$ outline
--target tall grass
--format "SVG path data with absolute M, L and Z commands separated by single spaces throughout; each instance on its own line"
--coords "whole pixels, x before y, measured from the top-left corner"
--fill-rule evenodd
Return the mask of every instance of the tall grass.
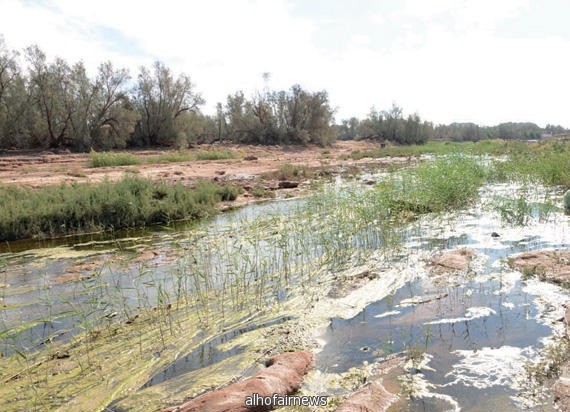
M 434 161 L 421 164 L 411 169 L 405 169 L 382 182 L 375 190 L 375 195 L 382 206 L 392 213 L 408 212 L 420 214 L 431 212 L 441 212 L 468 206 L 477 196 L 478 190 L 485 181 L 485 172 L 482 166 L 473 158 L 462 156 L 452 156 L 438 159 Z
M 170 152 L 159 155 L 157 159 L 149 159 L 148 162 L 151 163 L 158 161 L 159 162 L 186 162 L 200 160 L 218 160 L 233 159 L 238 157 L 234 151 L 230 150 L 201 150 L 196 152 L 190 151 L 186 151 Z
M 543 184 L 549 186 L 561 186 L 566 189 L 570 188 L 570 145 L 560 143 L 550 144 L 551 143 L 532 146 L 526 151 L 521 151 L 510 156 L 506 162 L 497 162 L 495 165 L 497 176 L 503 179 L 509 180 L 520 180 Z
M 90 151 L 89 158 L 91 167 L 106 167 L 144 164 L 186 162 L 200 160 L 218 160 L 233 159 L 238 157 L 237 153 L 231 150 L 202 150 L 198 151 L 180 151 L 163 153 L 157 156 L 152 156 L 145 158 L 139 157 L 133 154 L 126 152 L 102 152 Z
M 196 155 L 196 160 L 218 160 L 231 159 L 236 158 L 236 154 L 230 150 L 206 150 L 204 151 L 200 151 L 196 152 L 195 157 Z
M 0 213 L 0 240 L 10 240 L 33 237 L 42 237 L 90 231 L 137 227 L 168 222 L 181 219 L 195 219 L 210 214 L 220 200 L 234 200 L 238 193 L 237 189 L 201 181 L 193 190 L 181 185 L 174 186 L 135 177 L 126 177 L 122 180 L 117 182 L 106 181 L 97 185 L 85 184 L 76 184 L 55 186 L 38 189 L 28 189 L 13 187 L 0 187 L 0 198 L 4 201 Z
M 107 167 L 129 165 L 137 165 L 142 163 L 140 158 L 130 153 L 124 152 L 102 152 L 90 151 L 89 158 L 91 167 Z

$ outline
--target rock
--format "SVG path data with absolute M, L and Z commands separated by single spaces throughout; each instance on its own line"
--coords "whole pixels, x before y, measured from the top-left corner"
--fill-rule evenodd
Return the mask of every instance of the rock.
M 299 186 L 299 182 L 289 181 L 282 181 L 278 182 L 278 188 L 283 189 L 296 188 Z
M 405 361 L 401 356 L 381 363 L 376 369 L 376 376 L 372 377 L 371 383 L 357 391 L 346 399 L 334 412 L 384 412 L 399 400 L 398 392 L 397 388 L 387 388 L 384 381 L 386 377 L 393 379 L 402 373 L 401 368 Z
M 224 175 L 226 172 L 223 170 L 217 170 L 214 172 L 218 175 Z
M 249 161 L 251 161 L 258 160 L 257 156 L 249 155 L 244 157 L 244 160 Z
M 267 369 L 254 376 L 220 389 L 203 394 L 181 405 L 164 409 L 163 412 L 196 412 L 200 411 L 217 412 L 237 412 L 268 411 L 272 407 L 246 406 L 246 397 L 251 396 L 255 393 L 262 397 L 277 395 L 289 395 L 297 391 L 300 387 L 304 376 L 314 365 L 314 356 L 310 351 L 285 352 L 268 360 Z
M 560 251 L 538 251 L 522 253 L 509 261 L 511 267 L 520 271 L 526 275 L 538 275 L 541 279 L 555 283 L 565 285 L 570 285 L 570 250 L 562 250 Z
M 367 269 L 348 273 L 338 277 L 335 281 L 328 294 L 329 297 L 334 298 L 341 298 L 347 296 L 351 292 L 363 286 L 370 281 L 378 277 L 377 274 Z
M 394 403 L 399 399 L 399 397 L 387 391 L 381 383 L 373 382 L 356 392 L 341 404 L 334 412 L 381 412 L 385 411 Z
M 496 232 L 492 232 L 491 235 L 491 237 L 495 238 L 499 238 L 501 236 Z
M 470 261 L 474 255 L 473 249 L 464 248 L 448 252 L 436 258 L 432 259 L 432 273 L 436 274 L 440 274 L 455 271 L 463 271 L 468 269 Z
M 560 411 L 565 412 L 570 412 L 570 362 L 568 362 L 562 366 L 562 374 L 554 385 L 553 388 L 553 392 L 554 402 Z

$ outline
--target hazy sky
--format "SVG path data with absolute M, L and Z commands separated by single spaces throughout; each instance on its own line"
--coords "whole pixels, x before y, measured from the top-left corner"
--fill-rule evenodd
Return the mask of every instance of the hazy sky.
M 570 0 L 226 0 L 153 0 L 0 0 L 0 30 L 9 48 L 20 49 L 36 43 L 52 58 L 60 56 L 71 62 L 82 60 L 91 71 L 102 61 L 111 60 L 117 65 L 129 67 L 134 77 L 140 64 L 149 65 L 160 59 L 176 71 L 188 73 L 207 101 L 205 111 L 209 113 L 218 101 L 224 102 L 227 95 L 241 89 L 249 96 L 264 87 L 262 73 L 270 73 L 269 88 L 285 89 L 296 83 L 310 90 L 327 90 L 337 118 L 364 117 L 372 106 L 387 110 L 393 101 L 404 107 L 405 113 L 418 112 L 421 117 L 439 123 L 473 121 L 482 124 L 494 124 L 505 121 L 532 121 L 542 126 L 553 122 L 570 128 L 570 23 Z

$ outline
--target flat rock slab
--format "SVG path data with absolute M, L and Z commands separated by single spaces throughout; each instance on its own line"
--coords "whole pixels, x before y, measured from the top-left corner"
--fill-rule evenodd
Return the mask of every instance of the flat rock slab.
M 384 412 L 400 399 L 399 395 L 392 392 L 385 387 L 383 383 L 383 376 L 387 375 L 403 365 L 405 359 L 400 357 L 389 360 L 379 365 L 376 371 L 378 376 L 368 385 L 360 389 L 346 399 L 334 412 Z
M 539 276 L 544 280 L 568 286 L 570 286 L 570 250 L 562 250 L 558 251 L 539 251 L 527 252 L 519 255 L 509 262 L 510 266 L 520 271 L 526 275 L 535 275 Z
M 447 252 L 431 260 L 431 266 L 432 264 L 431 273 L 437 275 L 458 271 L 464 271 L 468 270 L 470 261 L 474 257 L 475 253 L 472 249 L 467 248 L 463 248 Z
M 562 373 L 560 377 L 555 384 L 553 388 L 553 393 L 555 405 L 563 412 L 570 412 L 570 362 L 567 362 L 562 368 Z
M 378 274 L 367 269 L 354 271 L 342 275 L 336 278 L 328 294 L 329 297 L 334 298 L 342 298 L 348 296 L 353 291 L 363 286 L 372 280 L 377 278 Z
M 289 395 L 295 393 L 300 387 L 304 376 L 314 365 L 314 356 L 310 351 L 284 352 L 272 358 L 267 363 L 267 368 L 255 376 L 230 385 L 226 387 L 203 394 L 183 404 L 162 410 L 165 412 L 196 412 L 200 411 L 209 412 L 259 412 L 271 410 L 271 406 L 246 406 L 246 397 L 258 394 L 261 398 L 276 395 Z

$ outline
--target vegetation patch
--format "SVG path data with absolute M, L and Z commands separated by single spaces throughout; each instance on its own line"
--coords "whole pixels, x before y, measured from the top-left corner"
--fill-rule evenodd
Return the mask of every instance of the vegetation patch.
M 463 142 L 441 141 L 430 140 L 424 144 L 404 145 L 389 145 L 372 150 L 360 151 L 355 151 L 351 153 L 351 158 L 355 160 L 359 160 L 363 158 L 403 157 L 417 157 L 425 154 L 442 155 L 458 154 L 485 155 L 502 155 L 523 150 L 528 145 L 523 142 L 508 142 L 498 139 L 484 140 L 476 142 Z
M 527 181 L 533 183 L 539 183 L 549 186 L 560 186 L 567 189 L 570 189 L 570 145 L 567 143 L 548 143 L 544 144 L 537 144 L 529 146 L 527 150 L 521 150 L 513 153 L 506 162 L 498 162 L 495 166 L 500 176 L 507 179 Z
M 126 177 L 117 182 L 106 181 L 98 185 L 82 184 L 63 185 L 38 189 L 28 189 L 13 187 L 0 187 L 0 196 L 3 200 L 3 206 L 0 212 L 0 240 L 4 241 L 33 237 L 44 237 L 91 231 L 138 227 L 169 222 L 175 220 L 200 218 L 213 212 L 217 203 L 222 200 L 234 200 L 239 193 L 238 189 L 230 185 L 222 186 L 207 182 L 199 182 L 193 190 L 181 185 L 174 186 L 135 177 Z
M 268 190 L 265 188 L 257 186 L 252 189 L 252 195 L 257 198 L 275 198 L 276 196 L 274 191 Z
M 287 163 L 279 167 L 277 171 L 273 173 L 274 177 L 281 181 L 292 180 L 303 178 L 313 178 L 315 174 L 313 170 L 305 166 L 295 165 Z
M 91 167 L 109 167 L 116 166 L 133 165 L 137 165 L 142 163 L 141 159 L 134 155 L 130 153 L 124 152 L 101 152 L 91 151 L 89 155 L 90 163 Z
M 433 212 L 440 212 L 465 207 L 477 197 L 479 189 L 485 181 L 485 175 L 484 170 L 475 159 L 462 156 L 452 156 L 425 163 L 411 169 L 406 169 L 384 181 L 376 189 L 376 195 L 391 214 L 398 215 L 407 212 L 418 214 Z
M 237 157 L 234 151 L 228 150 L 208 150 L 206 151 L 200 151 L 195 154 L 196 160 L 218 160 L 233 159 Z

